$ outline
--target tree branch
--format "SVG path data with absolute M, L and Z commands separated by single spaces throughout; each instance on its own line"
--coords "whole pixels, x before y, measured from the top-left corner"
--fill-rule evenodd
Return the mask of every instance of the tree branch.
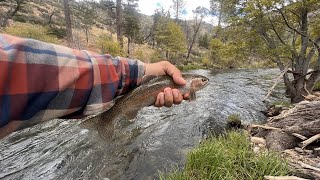
M 275 28 L 275 27 L 270 18 L 268 16 L 268 19 L 271 25 L 273 30 L 280 41 L 280 42 L 286 46 L 288 46 L 283 40 L 280 36 L 276 29 Z
M 318 44 L 311 39 L 309 38 L 310 37 L 304 34 L 298 30 L 292 27 L 289 23 L 286 17 L 281 9 L 277 9 L 280 13 L 284 21 L 288 28 L 292 29 L 294 31 L 300 35 L 305 37 L 309 39 L 307 40 L 314 44 L 314 47 L 315 45 L 318 50 L 320 48 Z

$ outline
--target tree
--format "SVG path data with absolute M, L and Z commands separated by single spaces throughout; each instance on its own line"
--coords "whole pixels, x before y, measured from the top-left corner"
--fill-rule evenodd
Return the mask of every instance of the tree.
M 0 12 L 0 25 L 3 29 L 4 28 L 8 25 L 8 20 L 11 19 L 22 9 L 23 5 L 24 4 L 28 1 L 26 0 L 8 0 L 8 3 L 10 3 L 8 10 L 5 12 Z M 4 0 L 0 2 L 6 2 L 6 0 Z M 0 5 L 2 5 L 1 3 Z
M 187 63 L 190 56 L 191 51 L 195 42 L 197 34 L 198 34 L 200 28 L 203 21 L 203 18 L 206 17 L 209 12 L 208 13 L 208 9 L 199 6 L 193 11 L 195 15 L 194 23 L 193 28 L 194 32 L 193 33 L 192 39 L 188 46 L 188 50 L 186 58 L 187 61 Z
M 116 3 L 116 25 L 117 35 L 117 39 L 120 45 L 120 46 L 122 50 L 124 46 L 123 39 L 123 15 L 122 4 L 122 0 L 117 0 Z
M 128 37 L 128 57 L 130 57 L 130 44 L 136 41 L 136 40 L 140 40 L 141 42 L 141 36 L 140 29 L 141 31 L 140 22 L 140 16 L 136 8 L 137 8 L 137 5 L 133 3 L 135 2 L 133 1 L 129 2 L 128 0 L 128 3 L 125 8 L 124 15 L 125 20 L 124 25 L 125 32 L 124 30 L 125 35 Z
M 166 56 L 167 60 L 169 60 L 171 56 L 170 52 L 176 53 L 185 51 L 186 44 L 185 37 L 185 36 L 180 26 L 176 23 L 170 20 L 168 21 L 165 17 L 161 17 L 161 18 L 158 23 L 162 25 L 157 29 L 155 39 L 156 37 L 156 41 L 160 47 L 161 48 L 166 51 Z
M 178 22 L 180 14 L 183 12 L 183 9 L 185 5 L 185 0 L 172 0 L 173 4 L 173 8 L 175 12 L 175 16 L 176 22 Z
M 86 39 L 87 44 L 89 41 L 89 32 L 91 29 L 91 28 L 95 23 L 96 17 L 97 19 L 97 14 L 95 9 L 94 2 L 90 0 L 83 0 L 78 3 L 76 7 L 76 13 L 77 17 L 81 20 L 83 28 L 85 29 Z
M 319 45 L 320 43 L 319 26 L 318 28 L 320 14 L 318 12 L 320 8 L 320 2 L 316 0 L 299 0 L 295 1 L 277 0 L 264 1 L 256 0 L 249 0 L 242 4 L 243 9 L 242 13 L 238 15 L 238 18 L 235 22 L 242 24 L 255 31 L 264 41 L 268 49 L 268 54 L 272 61 L 276 63 L 280 70 L 286 72 L 283 76 L 287 94 L 294 103 L 302 101 L 307 94 L 311 91 L 320 74 L 320 49 Z
M 63 1 L 64 3 L 64 9 L 65 21 L 66 25 L 67 39 L 68 45 L 69 47 L 73 47 L 74 44 L 73 43 L 72 25 L 71 22 L 71 16 L 69 4 L 69 0 L 65 0 Z
M 100 7 L 103 11 L 105 15 L 104 19 L 102 19 L 102 22 L 107 25 L 113 27 L 116 22 L 116 5 L 114 1 L 110 0 L 101 0 L 99 4 L 100 4 Z
M 205 34 L 200 36 L 199 39 L 199 46 L 203 47 L 207 49 L 209 49 L 209 42 L 210 44 L 209 35 L 210 34 L 206 33 Z
M 215 34 L 214 33 L 214 38 L 216 38 L 219 36 L 221 28 L 222 28 L 221 25 L 223 22 L 227 22 L 230 18 L 236 15 L 238 10 L 237 7 L 240 3 L 240 0 L 210 0 L 210 9 L 212 14 L 218 17 L 218 23 Z

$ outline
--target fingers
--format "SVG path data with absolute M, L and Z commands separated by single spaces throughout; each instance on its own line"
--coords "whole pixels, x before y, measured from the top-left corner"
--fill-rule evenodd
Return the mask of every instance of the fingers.
M 167 88 L 164 90 L 165 91 L 158 94 L 157 99 L 154 105 L 154 106 L 158 107 L 167 106 L 165 107 L 170 107 L 174 104 L 180 104 L 183 100 L 184 98 L 179 91 L 180 90 L 175 89 Z
M 164 92 L 160 92 L 157 97 L 157 99 L 154 106 L 156 107 L 160 107 L 164 106 Z
M 190 95 L 191 94 L 187 93 L 183 95 L 183 99 L 185 100 L 189 100 L 190 99 Z
M 183 97 L 179 91 L 180 90 L 174 89 L 172 90 L 173 98 L 173 103 L 175 104 L 179 104 L 183 101 Z
M 186 84 L 186 82 L 182 77 L 180 70 L 174 66 L 174 65 L 167 61 L 160 61 L 162 62 L 147 64 L 145 64 L 145 75 L 155 75 L 157 76 L 162 75 L 166 75 L 166 74 L 172 77 L 175 83 L 182 86 Z
M 172 77 L 175 83 L 179 85 L 185 85 L 186 83 L 186 82 L 182 77 L 180 70 L 170 63 L 166 61 L 161 62 L 164 64 L 164 70 L 166 73 L 167 74 Z
M 170 88 L 166 88 L 164 91 L 165 96 L 164 97 L 164 101 L 165 99 L 164 104 L 166 107 L 171 107 L 173 103 L 173 98 L 172 89 Z

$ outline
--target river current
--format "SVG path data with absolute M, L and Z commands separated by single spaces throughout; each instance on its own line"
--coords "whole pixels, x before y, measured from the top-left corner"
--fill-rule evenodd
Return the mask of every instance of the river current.
M 272 85 L 279 72 L 277 69 L 256 69 L 244 70 L 216 70 L 212 71 L 202 70 L 191 71 L 187 73 L 195 73 L 207 76 L 210 80 L 209 85 L 197 93 L 197 100 L 176 105 L 170 108 L 164 108 L 147 107 L 139 112 L 133 123 L 117 131 L 117 137 L 112 143 L 101 140 L 97 132 L 83 129 L 78 126 L 80 120 L 54 120 L 13 133 L 0 141 L 0 179 L 77 179 L 157 179 L 159 172 L 167 172 L 175 168 L 183 166 L 187 152 L 199 144 L 199 142 L 209 134 L 221 132 L 226 126 L 227 116 L 238 114 L 244 124 L 253 123 L 261 123 L 266 119 L 260 111 L 265 110 L 266 104 L 262 100 L 267 91 Z M 276 101 L 284 98 L 283 84 L 279 83 L 272 97 L 267 101 Z

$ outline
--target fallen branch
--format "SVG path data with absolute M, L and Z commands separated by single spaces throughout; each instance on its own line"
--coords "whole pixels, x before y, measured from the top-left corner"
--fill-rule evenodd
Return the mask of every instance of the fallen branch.
M 288 68 L 288 66 L 285 67 L 285 68 L 276 79 L 274 84 L 273 85 L 268 91 L 267 95 L 264 97 L 262 101 L 265 102 L 271 94 L 274 89 L 279 82 L 281 82 L 281 78 L 283 77 L 286 72 L 287 74 Z
M 320 169 L 316 167 L 306 164 L 302 162 L 299 162 L 299 165 L 304 168 L 310 169 L 315 171 L 320 172 Z
M 282 131 L 282 129 L 269 126 L 261 125 L 253 125 L 255 124 L 251 125 L 250 127 L 255 128 L 260 128 L 269 130 L 273 130 Z
M 315 135 L 310 138 L 306 140 L 301 143 L 302 144 L 302 148 L 304 148 L 310 144 L 320 139 L 320 134 L 316 134 L 318 135 Z
M 294 176 L 264 176 L 264 179 L 269 180 L 308 180 L 306 179 Z
M 297 133 L 292 133 L 292 135 L 302 140 L 307 140 L 308 138 L 304 136 Z

